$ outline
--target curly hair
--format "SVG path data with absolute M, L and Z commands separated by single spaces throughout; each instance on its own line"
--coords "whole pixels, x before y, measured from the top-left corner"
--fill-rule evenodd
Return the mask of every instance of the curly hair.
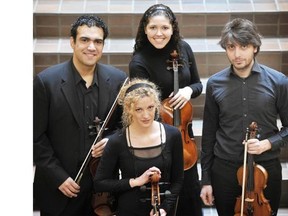
M 257 29 L 256 25 L 250 21 L 246 19 L 238 18 L 236 18 L 226 24 L 223 29 L 221 34 L 221 38 L 219 42 L 219 44 L 222 48 L 226 50 L 227 43 L 229 42 L 233 44 L 239 44 L 243 46 L 249 45 L 250 44 L 257 48 L 257 53 L 256 51 L 255 56 L 257 55 L 260 50 L 261 42 L 261 36 Z
M 100 17 L 92 15 L 83 15 L 79 17 L 78 17 L 76 21 L 71 25 L 70 36 L 73 37 L 73 40 L 76 41 L 77 31 L 78 27 L 83 25 L 87 25 L 89 28 L 93 26 L 95 26 L 103 29 L 104 35 L 103 42 L 108 37 L 109 33 L 107 25 L 105 23 Z
M 154 83 L 144 79 L 135 78 L 135 79 L 130 80 L 130 82 L 121 88 L 118 99 L 117 103 L 123 107 L 122 119 L 123 129 L 124 129 L 129 126 L 132 122 L 133 121 L 132 116 L 132 110 L 134 110 L 135 105 L 139 100 L 140 99 L 144 97 L 150 97 L 154 100 L 156 108 L 155 117 L 156 120 L 157 118 L 158 120 L 161 103 L 160 98 L 160 92 L 158 88 Z
M 163 4 L 155 4 L 148 8 L 143 15 L 139 23 L 137 34 L 135 40 L 134 50 L 133 55 L 134 55 L 136 51 L 139 51 L 149 43 L 147 36 L 145 33 L 145 29 L 149 23 L 150 18 L 155 16 L 162 15 L 168 18 L 170 22 L 171 26 L 172 24 L 173 33 L 171 37 L 171 41 L 179 51 L 179 42 L 181 38 L 179 29 L 178 22 L 176 19 L 176 17 L 172 11 L 169 7 Z

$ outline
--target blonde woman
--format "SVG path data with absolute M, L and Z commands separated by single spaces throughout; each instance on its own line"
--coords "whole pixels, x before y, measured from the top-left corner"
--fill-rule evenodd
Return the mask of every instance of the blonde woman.
M 123 108 L 122 120 L 123 128 L 110 137 L 103 154 L 94 181 L 94 188 L 99 192 L 105 192 L 105 191 L 117 193 L 118 201 L 117 216 L 141 216 L 154 215 L 151 204 L 150 177 L 155 171 L 161 175 L 160 184 L 160 193 L 166 192 L 166 196 L 161 196 L 161 201 L 158 209 L 161 216 L 173 215 L 176 201 L 182 186 L 183 178 L 183 155 L 181 135 L 178 128 L 158 122 L 157 117 L 160 107 L 160 93 L 155 84 L 149 81 L 142 79 L 135 79 L 121 89 L 118 102 Z M 114 171 L 119 169 L 121 172 L 121 176 L 120 180 L 114 178 Z

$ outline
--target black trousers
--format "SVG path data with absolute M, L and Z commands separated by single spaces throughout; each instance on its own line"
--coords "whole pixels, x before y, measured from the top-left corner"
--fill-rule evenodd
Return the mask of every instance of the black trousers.
M 69 201 L 67 205 L 63 211 L 60 213 L 56 215 L 59 216 L 94 216 L 94 214 L 91 203 L 91 196 L 89 196 L 85 197 L 87 198 L 83 197 L 77 199 L 73 198 L 69 199 Z M 57 216 L 54 214 L 49 213 L 51 212 L 46 212 L 42 210 L 40 212 L 40 216 Z
M 93 190 L 92 185 L 93 187 L 92 177 L 90 173 L 90 170 L 87 168 L 84 173 L 82 179 L 80 183 L 80 189 L 81 191 L 76 198 L 67 198 L 68 200 L 67 205 L 63 206 L 63 210 L 57 214 L 51 212 L 51 210 L 46 211 L 42 209 L 40 209 L 40 215 L 43 216 L 94 216 L 94 214 L 91 202 L 92 200 L 92 194 Z M 49 202 L 49 200 L 46 201 Z
M 237 177 L 237 172 L 239 168 L 243 165 L 232 161 L 223 160 L 215 157 L 212 169 L 212 174 L 211 178 L 212 182 L 213 192 L 215 200 L 215 205 L 219 216 L 234 216 L 234 209 L 237 197 L 241 196 L 242 188 L 239 184 Z M 267 186 L 264 190 L 264 195 L 267 200 L 268 198 L 273 214 L 271 215 L 277 215 L 277 213 L 279 206 L 281 194 L 282 168 L 279 159 L 273 159 L 273 160 L 262 162 L 256 163 L 265 168 L 268 174 Z
M 177 216 L 201 216 L 203 215 L 202 210 L 202 201 L 200 197 L 200 185 L 197 167 L 196 163 L 193 167 L 188 170 L 187 169 L 184 173 L 184 183 L 181 191 L 179 197 L 177 211 Z

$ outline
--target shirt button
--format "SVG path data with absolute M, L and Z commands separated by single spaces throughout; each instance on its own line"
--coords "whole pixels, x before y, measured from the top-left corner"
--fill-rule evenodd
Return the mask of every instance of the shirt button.
M 246 101 L 246 98 L 243 98 L 244 101 Z
M 247 114 L 242 115 L 245 117 L 247 117 Z

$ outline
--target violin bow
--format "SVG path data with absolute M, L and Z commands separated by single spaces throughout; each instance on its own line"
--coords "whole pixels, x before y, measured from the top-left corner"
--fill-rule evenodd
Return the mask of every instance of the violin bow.
M 89 151 L 86 156 L 84 161 L 81 166 L 74 180 L 79 186 L 79 184 L 83 176 L 85 170 L 88 165 L 89 162 L 92 156 L 91 157 L 92 147 L 93 146 L 98 142 L 98 140 L 102 135 L 116 107 L 118 98 L 119 98 L 120 94 L 120 90 L 119 90 L 118 94 L 111 107 L 105 119 L 105 120 L 102 125 Z M 121 88 L 120 89 L 124 86 L 129 79 L 129 77 L 127 77 L 123 83 Z
M 242 184 L 242 188 L 241 205 L 241 211 L 240 215 L 243 216 L 244 208 L 244 202 L 245 192 L 246 176 L 247 160 L 247 150 L 248 146 L 247 144 L 249 133 L 249 128 L 247 128 L 247 131 L 245 137 L 244 150 L 244 154 L 243 169 Z

